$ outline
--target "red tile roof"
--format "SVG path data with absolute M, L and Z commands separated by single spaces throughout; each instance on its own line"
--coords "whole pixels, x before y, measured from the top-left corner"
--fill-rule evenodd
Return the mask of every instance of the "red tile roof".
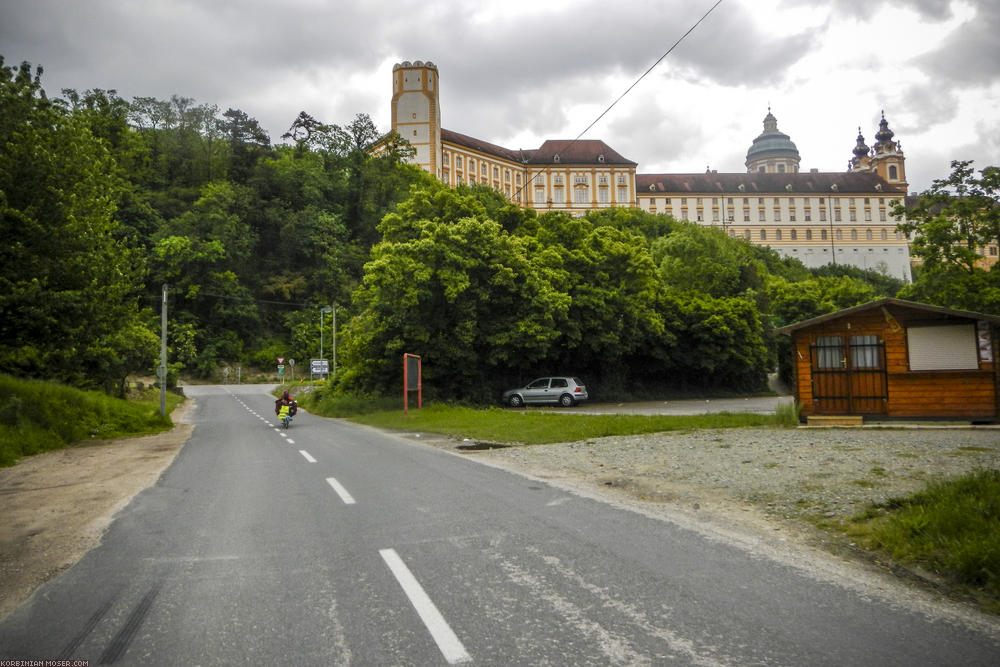
M 503 159 L 523 164 L 555 164 L 555 155 L 559 154 L 559 164 L 604 164 L 636 166 L 638 164 L 625 158 L 601 140 L 546 140 L 539 149 L 528 149 L 512 150 L 459 133 L 449 130 L 441 129 L 441 140 Z
M 860 193 L 871 194 L 880 190 L 887 196 L 902 194 L 899 190 L 874 173 L 822 172 L 772 173 L 712 173 L 689 174 L 636 174 L 637 195 L 653 193 L 666 194 L 686 193 L 712 195 L 722 194 L 738 196 L 784 193 L 836 196 L 840 194 Z

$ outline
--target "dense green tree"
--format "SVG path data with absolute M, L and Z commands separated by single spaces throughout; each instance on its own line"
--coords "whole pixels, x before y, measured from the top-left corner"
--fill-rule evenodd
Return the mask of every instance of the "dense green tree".
M 933 181 L 932 187 L 919 195 L 915 204 L 909 206 L 897 205 L 894 212 L 898 216 L 905 215 L 906 221 L 899 226 L 901 230 L 912 236 L 911 253 L 923 260 L 913 284 L 905 286 L 898 296 L 947 307 L 957 308 L 1000 315 L 1000 271 L 995 263 L 991 269 L 984 268 L 980 251 L 988 245 L 1000 243 L 1000 168 L 992 166 L 982 169 L 977 177 L 970 161 L 952 161 L 952 174 L 946 178 Z
M 668 288 L 684 291 L 697 291 L 713 297 L 727 297 L 743 295 L 749 290 L 759 290 L 766 270 L 762 262 L 757 259 L 748 242 L 729 238 L 721 230 L 688 222 L 676 224 L 675 229 L 668 235 L 652 242 L 652 254 L 659 267 L 661 277 Z
M 462 210 L 469 198 L 439 186 L 414 193 L 412 209 L 386 217 L 381 226 L 385 240 L 373 248 L 361 289 L 355 294 L 354 307 L 359 313 L 345 330 L 344 360 L 347 370 L 341 377 L 345 385 L 355 390 L 390 392 L 398 389 L 399 364 L 404 351 L 422 354 L 427 391 L 454 398 L 489 400 L 498 383 L 495 376 L 544 358 L 561 336 L 556 323 L 565 316 L 570 301 L 539 275 L 520 240 L 506 233 L 496 221 L 470 215 L 447 219 L 413 216 L 413 211 L 430 202 L 451 210 Z
M 930 189 L 920 194 L 912 207 L 897 203 L 893 211 L 896 216 L 905 216 L 905 221 L 899 225 L 900 229 L 912 237 L 911 253 L 922 259 L 926 269 L 933 270 L 943 265 L 956 267 L 970 273 L 974 272 L 981 259 L 980 250 L 991 243 L 1000 243 L 1000 168 L 991 166 L 983 169 L 977 178 L 970 161 L 952 161 L 952 174 L 947 178 L 934 180 Z
M 0 370 L 22 376 L 55 378 L 80 386 L 101 386 L 108 390 L 119 388 L 126 374 L 148 365 L 155 353 L 155 339 L 141 327 L 135 291 L 142 282 L 143 260 L 136 251 L 115 238 L 115 205 L 124 187 L 107 144 L 90 131 L 91 120 L 47 99 L 40 83 L 41 69 L 33 76 L 27 62 L 16 68 L 6 67 L 0 59 L 0 226 L 5 242 L 0 250 Z

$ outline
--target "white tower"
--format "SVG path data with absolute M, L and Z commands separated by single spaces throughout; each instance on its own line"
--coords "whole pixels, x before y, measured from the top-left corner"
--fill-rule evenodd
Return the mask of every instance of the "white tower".
M 441 126 L 437 67 L 432 62 L 414 61 L 405 61 L 393 66 L 392 129 L 412 145 L 416 152 L 411 162 L 421 167 L 440 180 L 442 176 L 441 163 Z

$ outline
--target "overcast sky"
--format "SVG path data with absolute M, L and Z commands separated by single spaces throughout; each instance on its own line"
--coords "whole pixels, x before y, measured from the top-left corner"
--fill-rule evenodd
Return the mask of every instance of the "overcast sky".
M 261 123 L 276 143 L 301 110 L 326 123 L 346 124 L 358 113 L 368 113 L 381 130 L 390 128 L 391 67 L 398 61 L 431 60 L 439 66 L 443 127 L 509 148 L 537 148 L 543 140 L 575 138 L 712 7 L 716 0 L 504 0 L 493 2 L 438 0 L 0 0 L 0 52 L 9 66 L 25 60 L 44 67 L 43 84 L 50 97 L 64 89 L 115 89 L 123 97 L 180 95 L 204 103 L 241 109 Z M 798 145 L 802 170 L 844 171 L 860 127 L 870 147 L 882 110 L 903 147 L 912 193 L 947 175 L 952 159 L 973 159 L 977 168 L 1000 164 L 1000 1 L 988 0 L 725 0 L 584 137 L 603 141 L 639 165 L 639 173 L 738 172 L 770 106 L 779 126 Z

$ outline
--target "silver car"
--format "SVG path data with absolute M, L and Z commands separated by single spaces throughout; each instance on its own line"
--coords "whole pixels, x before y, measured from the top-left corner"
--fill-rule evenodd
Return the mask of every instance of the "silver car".
M 575 377 L 542 377 L 532 381 L 522 388 L 512 389 L 504 392 L 502 398 L 503 403 L 515 408 L 530 404 L 557 404 L 567 408 L 588 399 L 587 389 L 579 379 Z

